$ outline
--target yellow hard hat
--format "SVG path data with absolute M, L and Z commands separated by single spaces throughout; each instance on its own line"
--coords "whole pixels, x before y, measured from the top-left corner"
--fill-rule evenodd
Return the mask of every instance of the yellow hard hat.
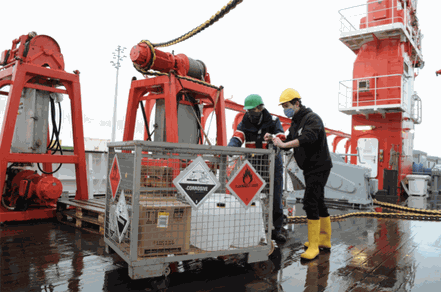
M 286 102 L 288 102 L 296 98 L 301 99 L 301 97 L 299 93 L 295 90 L 291 88 L 287 88 L 289 89 L 284 90 L 280 96 L 279 100 L 280 104 L 278 105 L 281 105 Z

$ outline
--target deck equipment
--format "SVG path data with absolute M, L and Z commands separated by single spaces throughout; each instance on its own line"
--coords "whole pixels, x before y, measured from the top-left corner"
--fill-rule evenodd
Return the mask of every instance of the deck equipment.
M 88 197 L 80 89 L 79 72 L 67 73 L 64 69 L 64 60 L 58 43 L 51 37 L 31 32 L 12 41 L 11 49 L 2 51 L 0 61 L 0 90 L 9 85 L 9 91 L 0 91 L 0 94 L 7 96 L 7 102 L 0 137 L 0 195 L 2 204 L 0 208 L 0 222 L 22 220 L 49 218 L 54 217 L 56 200 L 61 196 L 62 190 L 60 181 L 52 176 L 52 164 L 56 164 L 57 170 L 64 163 L 75 164 L 75 168 L 77 187 L 76 199 L 84 199 Z M 62 152 L 59 137 L 61 122 L 61 94 L 67 94 L 70 99 L 73 129 L 74 154 L 68 156 L 54 153 L 58 151 Z M 49 137 L 49 107 L 52 115 L 52 138 Z M 55 115 L 56 104 L 58 104 L 60 116 L 58 125 Z M 40 169 L 40 174 L 35 170 Z M 43 163 L 43 169 L 39 166 Z

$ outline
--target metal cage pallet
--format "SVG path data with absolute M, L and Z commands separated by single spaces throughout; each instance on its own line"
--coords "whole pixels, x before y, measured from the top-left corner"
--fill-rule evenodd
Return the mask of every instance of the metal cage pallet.
M 266 261 L 273 247 L 271 240 L 272 220 L 272 191 L 274 163 L 274 150 L 246 149 L 227 147 L 140 141 L 108 143 L 109 151 L 108 164 L 109 182 L 106 195 L 106 206 L 104 228 L 104 238 L 107 250 L 115 252 L 129 264 L 129 276 L 133 279 L 148 278 L 168 275 L 172 265 L 181 262 L 216 257 L 226 258 L 245 254 L 248 263 Z M 238 161 L 243 164 L 238 167 L 233 165 Z M 231 157 L 243 157 L 239 160 Z

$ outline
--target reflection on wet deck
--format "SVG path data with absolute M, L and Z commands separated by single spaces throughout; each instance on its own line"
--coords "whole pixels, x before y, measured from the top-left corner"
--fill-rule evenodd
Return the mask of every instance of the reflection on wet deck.
M 320 253 L 318 259 L 308 263 L 301 263 L 300 255 L 303 251 L 302 243 L 306 240 L 307 229 L 305 224 L 296 224 L 293 231 L 289 231 L 289 241 L 273 253 L 272 258 L 277 270 L 264 279 L 259 279 L 252 270 L 232 264 L 228 265 L 216 260 L 204 261 L 202 270 L 172 274 L 169 291 L 354 291 L 439 291 L 441 280 L 441 268 L 439 262 L 441 254 L 441 222 L 354 217 L 332 223 L 332 253 Z M 48 220 L 34 223 L 15 223 L 0 227 L 0 283 L 1 291 L 143 291 L 149 284 L 144 280 L 131 281 L 128 275 L 127 264 L 115 254 L 109 255 L 104 252 L 104 243 L 102 237 Z M 332 210 L 331 215 L 355 211 L 354 210 Z M 297 215 L 303 215 L 299 204 Z

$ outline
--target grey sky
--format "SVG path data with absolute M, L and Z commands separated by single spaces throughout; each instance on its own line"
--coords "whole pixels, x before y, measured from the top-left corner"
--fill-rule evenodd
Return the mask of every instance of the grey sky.
M 247 94 L 256 93 L 262 96 L 268 109 L 275 114 L 283 115 L 283 109 L 277 106 L 280 93 L 288 87 L 296 88 L 302 96 L 304 104 L 320 114 L 327 127 L 350 133 L 350 117 L 338 111 L 337 105 L 339 81 L 351 79 L 355 54 L 339 41 L 340 18 L 338 10 L 367 2 L 363 1 L 346 0 L 334 1 L 304 1 L 282 0 L 274 1 L 246 0 L 216 24 L 182 43 L 163 49 L 168 52 L 182 53 L 192 58 L 202 60 L 206 65 L 213 84 L 225 86 L 225 97 L 242 104 Z M 229 0 L 193 0 L 183 1 L 171 0 L 153 1 L 149 0 L 112 2 L 104 1 L 18 1 L 7 12 L 2 15 L 3 27 L 0 40 L 0 51 L 10 49 L 12 40 L 31 31 L 51 36 L 59 43 L 65 61 L 67 73 L 77 69 L 81 72 L 82 102 L 86 137 L 105 139 L 110 139 L 116 69 L 110 63 L 114 50 L 120 45 L 127 48 L 125 53 L 129 58 L 130 48 L 145 38 L 153 42 L 167 41 L 179 36 L 204 22 L 226 4 Z M 418 16 L 423 34 L 422 51 L 426 65 L 416 79 L 415 89 L 423 101 L 423 123 L 416 126 L 415 148 L 436 156 L 441 156 L 436 140 L 441 92 L 441 77 L 435 78 L 435 71 L 441 69 L 441 43 L 437 15 L 441 8 L 441 1 L 418 1 Z M 118 104 L 118 118 L 122 127 L 132 77 L 143 78 L 134 68 L 127 57 L 120 68 Z M 235 114 L 227 113 L 228 140 L 232 134 L 231 124 Z M 69 126 L 64 123 L 61 136 L 64 141 L 69 141 Z M 122 140 L 123 129 L 119 128 L 115 140 Z M 66 98 L 62 104 L 65 111 L 69 109 Z M 343 151 L 344 140 L 338 150 Z M 210 132 L 214 133 L 214 122 Z

